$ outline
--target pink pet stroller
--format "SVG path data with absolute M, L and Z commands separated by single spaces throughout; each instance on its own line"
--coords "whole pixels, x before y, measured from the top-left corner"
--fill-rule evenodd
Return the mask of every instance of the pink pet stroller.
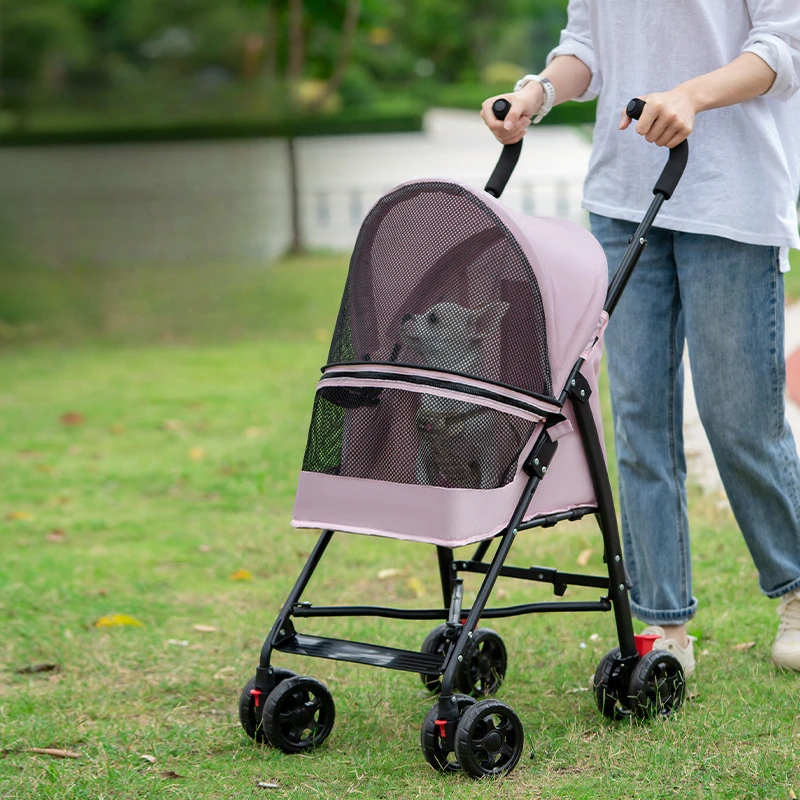
M 320 745 L 332 730 L 335 702 L 323 683 L 271 665 L 274 651 L 339 660 L 415 672 L 438 698 L 422 723 L 421 748 L 428 763 L 440 771 L 462 770 L 474 778 L 507 773 L 518 763 L 524 744 L 522 724 L 513 709 L 492 697 L 504 678 L 508 654 L 501 638 L 478 621 L 533 613 L 614 611 L 619 645 L 601 659 L 593 680 L 598 709 L 608 718 L 667 716 L 679 708 L 684 697 L 684 676 L 678 659 L 633 633 L 625 570 L 603 448 L 597 384 L 603 329 L 637 261 L 661 204 L 671 196 L 686 163 L 688 144 L 675 148 L 655 188 L 653 201 L 609 287 L 606 260 L 598 242 L 583 228 L 563 220 L 528 217 L 506 209 L 497 201 L 519 157 L 520 144 L 506 147 L 484 193 L 439 179 L 402 184 L 379 200 L 364 221 L 353 254 L 328 360 L 318 385 L 292 525 L 323 530 L 265 642 L 256 673 L 240 694 L 240 721 L 249 736 L 292 754 Z M 335 530 L 435 544 L 443 599 L 442 607 L 422 610 L 366 606 L 316 606 L 300 599 Z M 512 567 L 505 562 L 520 532 L 595 515 L 603 538 L 607 574 L 595 576 L 562 572 L 550 567 Z M 294 627 L 295 618 L 360 616 L 439 621 L 417 651 L 303 634 Z M 570 586 L 594 587 L 602 594 L 597 601 L 558 601 L 499 607 L 487 606 L 494 585 L 499 576 L 551 584 L 558 597 Z M 485 576 L 470 609 L 462 606 L 464 572 Z M 471 559 L 455 558 L 454 548 L 477 543 Z M 643 101 L 632 101 L 627 113 L 639 118 Z M 494 113 L 504 117 L 508 106 L 499 100 Z M 498 543 L 492 559 L 485 558 L 494 540 Z

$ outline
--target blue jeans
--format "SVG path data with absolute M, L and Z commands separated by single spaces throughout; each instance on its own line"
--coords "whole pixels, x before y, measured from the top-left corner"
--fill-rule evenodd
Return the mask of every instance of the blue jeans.
M 685 482 L 686 466 L 683 445 L 683 349 L 687 343 L 698 410 L 735 517 L 758 570 L 761 591 L 773 598 L 800 588 L 800 465 L 792 434 L 785 417 L 784 393 L 785 387 L 783 286 L 777 248 L 743 244 L 719 237 L 683 233 L 654 228 L 639 262 L 612 315 L 605 337 L 620 484 L 620 508 L 625 556 L 634 585 L 631 596 L 633 614 L 648 624 L 678 625 L 695 615 L 698 603 L 692 592 L 690 548 Z M 591 230 L 603 246 L 613 275 L 636 225 L 592 214 Z

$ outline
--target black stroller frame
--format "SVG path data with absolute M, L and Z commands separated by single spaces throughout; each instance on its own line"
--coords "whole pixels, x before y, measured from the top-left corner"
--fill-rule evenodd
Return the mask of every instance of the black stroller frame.
M 550 413 L 523 466 L 528 479 L 506 528 L 494 538 L 479 542 L 470 560 L 456 559 L 452 548 L 436 545 L 443 603 L 443 608 L 414 610 L 374 606 L 315 606 L 301 598 L 335 531 L 322 531 L 265 641 L 254 677 L 243 689 L 239 704 L 240 720 L 249 736 L 292 754 L 320 745 L 331 731 L 335 714 L 333 699 L 323 683 L 271 665 L 274 651 L 357 663 L 419 673 L 427 687 L 440 694 L 422 725 L 421 744 L 426 761 L 441 772 L 463 770 L 473 778 L 504 774 L 516 767 L 525 742 L 520 720 L 510 706 L 493 699 L 475 699 L 492 695 L 501 684 L 506 668 L 506 649 L 496 632 L 478 627 L 479 621 L 535 613 L 613 611 L 619 645 L 603 656 L 594 675 L 594 695 L 600 712 L 609 718 L 668 716 L 682 705 L 686 683 L 680 663 L 668 651 L 652 650 L 652 638 L 634 636 L 628 593 L 632 585 L 625 569 L 613 497 L 598 429 L 588 403 L 592 390 L 581 370 L 584 360 L 579 358 L 557 401 L 560 408 L 571 399 L 598 504 L 522 521 L 534 494 L 545 475 L 559 443 L 548 436 L 548 429 L 565 419 L 558 413 Z M 602 536 L 607 575 L 575 574 L 537 566 L 524 568 L 505 565 L 518 532 L 580 518 L 594 513 Z M 444 620 L 427 636 L 421 652 L 304 634 L 296 631 L 293 618 L 367 616 L 409 620 Z M 646 244 L 647 235 L 663 202 L 671 196 L 685 168 L 689 145 L 684 142 L 671 150 L 668 162 L 654 188 L 654 198 L 629 245 L 608 289 L 604 309 L 610 316 Z M 557 601 L 488 608 L 489 597 L 499 576 L 552 584 L 555 596 L 563 596 L 568 586 L 591 587 L 604 592 L 598 601 Z M 516 166 L 522 142 L 506 146 L 485 191 L 498 198 Z M 484 575 L 471 609 L 462 608 L 464 572 Z M 632 100 L 627 114 L 638 120 L 644 106 L 643 100 Z M 503 119 L 509 106 L 498 100 L 494 114 Z M 486 556 L 494 540 L 498 545 L 490 561 Z

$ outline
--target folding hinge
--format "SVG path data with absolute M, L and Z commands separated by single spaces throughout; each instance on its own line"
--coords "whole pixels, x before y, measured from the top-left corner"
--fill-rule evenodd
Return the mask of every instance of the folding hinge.
M 580 372 L 576 372 L 570 381 L 568 393 L 579 402 L 587 402 L 591 396 L 592 390 L 586 378 Z
M 552 427 L 564 421 L 564 417 L 560 415 L 556 415 L 546 424 L 542 435 L 523 464 L 523 467 L 528 474 L 543 478 L 556 451 L 558 444 L 557 440 L 551 439 L 547 432 L 548 428 Z

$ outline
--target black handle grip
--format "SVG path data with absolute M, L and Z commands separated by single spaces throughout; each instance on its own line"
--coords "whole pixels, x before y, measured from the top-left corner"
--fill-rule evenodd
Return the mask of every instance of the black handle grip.
M 670 148 L 669 159 L 653 189 L 654 194 L 662 194 L 666 200 L 670 199 L 682 176 L 688 160 L 689 150 L 688 140 L 685 140 L 674 147 Z M 645 107 L 645 101 L 639 98 L 633 98 L 626 107 L 626 115 L 638 121 Z
M 485 187 L 485 191 L 496 198 L 500 197 L 517 164 L 522 149 L 522 139 L 520 141 L 510 145 L 504 145 L 503 150 L 495 168 Z M 493 103 L 492 110 L 497 120 L 503 121 L 511 107 L 510 102 L 504 98 L 500 98 Z

